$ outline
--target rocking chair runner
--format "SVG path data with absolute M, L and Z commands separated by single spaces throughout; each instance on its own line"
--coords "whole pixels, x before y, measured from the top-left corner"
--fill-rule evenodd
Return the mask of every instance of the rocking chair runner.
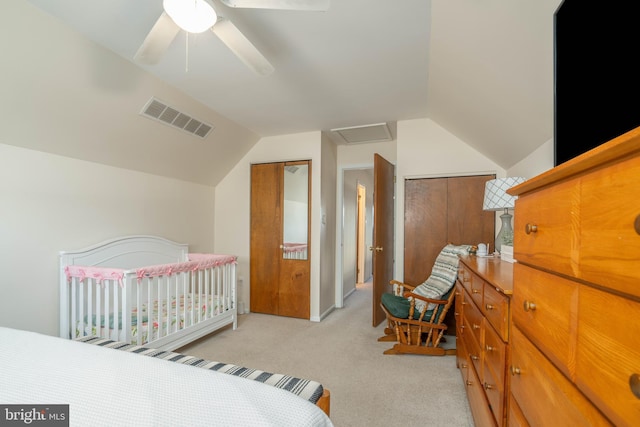
M 383 354 L 400 354 L 404 353 L 434 355 L 455 354 L 455 349 L 445 349 L 440 345 L 447 326 L 444 322 L 447 313 L 453 303 L 455 294 L 454 287 L 458 272 L 459 255 L 467 255 L 471 246 L 467 245 L 446 245 L 437 257 L 430 276 L 427 280 L 418 286 L 413 286 L 392 279 L 391 284 L 408 290 L 401 295 L 387 294 L 382 295 L 381 306 L 387 316 L 387 326 L 384 331 L 385 335 L 377 341 L 397 341 L 391 349 L 386 350 Z

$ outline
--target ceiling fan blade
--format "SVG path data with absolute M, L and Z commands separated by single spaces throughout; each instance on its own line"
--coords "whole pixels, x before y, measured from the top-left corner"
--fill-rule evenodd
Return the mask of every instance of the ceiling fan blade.
M 330 0 L 219 0 L 228 7 L 239 8 L 249 8 L 270 9 L 289 10 L 312 11 L 326 11 L 329 7 Z
M 150 31 L 135 55 L 133 60 L 146 64 L 152 65 L 158 63 L 180 30 L 173 20 L 164 12 L 163 12 Z
M 259 75 L 265 76 L 271 74 L 274 70 L 273 66 L 267 60 L 258 50 L 230 20 L 220 17 L 212 28 L 212 32 L 246 65 Z

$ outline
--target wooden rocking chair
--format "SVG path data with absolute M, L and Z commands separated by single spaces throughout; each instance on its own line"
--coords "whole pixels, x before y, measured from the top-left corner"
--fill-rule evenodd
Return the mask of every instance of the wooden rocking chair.
M 456 354 L 455 348 L 446 349 L 442 346 L 443 336 L 447 328 L 445 317 L 453 303 L 455 294 L 454 287 L 458 272 L 458 255 L 465 255 L 469 253 L 470 246 L 466 245 L 459 246 L 447 245 L 437 257 L 431 274 L 427 280 L 418 286 L 414 286 L 394 280 L 390 281 L 394 288 L 402 287 L 401 295 L 387 293 L 382 295 L 381 306 L 387 316 L 387 326 L 384 330 L 385 335 L 377 341 L 396 341 L 395 345 L 383 354 L 397 354 L 452 355 Z

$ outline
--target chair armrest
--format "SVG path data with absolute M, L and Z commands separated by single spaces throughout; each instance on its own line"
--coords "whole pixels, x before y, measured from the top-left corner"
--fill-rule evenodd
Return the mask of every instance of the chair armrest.
M 416 286 L 411 285 L 401 282 L 397 280 L 394 279 L 390 281 L 391 286 L 392 285 L 397 284 L 397 285 L 402 286 L 406 289 L 412 290 L 416 288 Z
M 410 296 L 414 298 L 419 299 L 424 302 L 438 304 L 438 305 L 445 304 L 449 301 L 447 300 L 443 300 L 427 298 L 417 294 L 410 292 L 406 292 L 404 297 L 408 297 Z

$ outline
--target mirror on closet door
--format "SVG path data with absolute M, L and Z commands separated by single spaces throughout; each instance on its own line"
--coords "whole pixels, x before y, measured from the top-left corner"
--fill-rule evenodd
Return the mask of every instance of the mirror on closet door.
M 309 189 L 309 167 L 308 162 L 286 162 L 284 165 L 284 215 L 283 238 L 283 258 L 288 259 L 307 260 L 308 228 L 309 223 L 308 219 Z

